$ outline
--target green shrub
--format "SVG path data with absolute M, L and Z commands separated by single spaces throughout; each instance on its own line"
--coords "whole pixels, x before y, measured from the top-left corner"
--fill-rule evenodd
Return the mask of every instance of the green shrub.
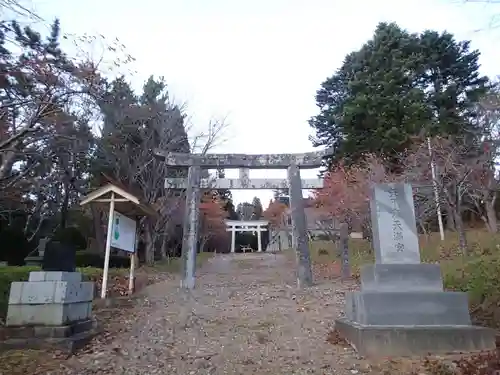
M 442 270 L 444 286 L 447 290 L 463 291 L 468 293 L 472 318 L 475 323 L 500 329 L 500 275 L 500 234 L 494 234 L 484 231 L 472 230 L 467 232 L 467 238 L 469 246 L 469 255 L 463 255 L 458 246 L 458 233 L 446 232 L 445 241 L 441 241 L 438 232 L 428 236 L 420 235 L 421 262 L 428 263 L 439 262 Z M 361 240 L 349 240 L 349 253 L 352 272 L 356 276 L 361 265 L 374 262 L 373 255 L 369 241 Z M 338 261 L 338 252 L 333 244 L 322 241 L 313 241 L 311 248 L 311 259 L 316 264 L 320 264 Z M 329 256 L 322 255 L 321 248 L 329 249 Z
M 496 328 L 500 327 L 500 311 L 498 307 L 500 303 L 500 254 L 487 256 L 479 256 L 473 257 L 459 265 L 454 267 L 448 266 L 443 269 L 444 282 L 446 289 L 452 290 L 463 291 L 468 293 L 472 316 L 474 322 Z
M 0 253 L 0 261 L 6 261 L 9 265 L 16 266 L 20 266 L 24 265 L 24 258 L 32 251 L 32 247 L 21 230 L 15 228 L 9 227 L 5 227 L 0 232 L 0 242 L 2 245 L 2 250 Z
M 104 268 L 104 254 L 88 251 L 77 251 L 75 259 L 77 267 L 87 267 Z M 130 267 L 130 256 L 111 255 L 109 265 L 110 268 L 126 268 Z

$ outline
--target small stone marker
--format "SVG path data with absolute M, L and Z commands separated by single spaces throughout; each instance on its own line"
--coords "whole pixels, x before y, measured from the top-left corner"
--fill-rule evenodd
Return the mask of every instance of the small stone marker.
M 349 239 L 348 226 L 345 222 L 340 225 L 340 235 L 339 242 L 340 248 L 341 264 L 342 278 L 346 279 L 351 277 L 350 267 L 349 262 L 349 256 L 348 241 Z
M 48 243 L 50 239 L 46 237 L 39 239 L 39 243 L 37 249 L 39 256 L 43 257 Z
M 74 272 L 76 267 L 76 249 L 72 246 L 58 242 L 49 242 L 46 247 L 43 258 L 42 270 L 47 271 L 53 271 Z
M 36 249 L 37 255 L 29 255 L 24 259 L 25 263 L 25 265 L 30 266 L 39 266 L 43 264 L 43 259 L 48 242 L 49 243 L 50 239 L 46 237 L 40 239 L 38 245 Z
M 44 348 L 55 346 L 64 351 L 70 353 L 87 343 L 95 333 L 92 317 L 92 302 L 94 294 L 94 282 L 82 281 L 82 275 L 78 272 L 32 271 L 27 282 L 12 282 L 9 296 L 7 317 L 2 339 L 0 343 L 0 349 L 15 348 Z M 59 268 L 69 268 L 64 266 Z
M 56 346 L 64 351 L 71 353 L 89 341 L 95 333 L 92 317 L 92 304 L 94 293 L 94 282 L 83 282 L 81 273 L 75 272 L 75 260 L 76 250 L 73 246 L 57 242 L 52 242 L 44 239 L 39 242 L 38 253 L 43 256 L 42 271 L 31 271 L 27 282 L 12 282 L 10 291 L 4 339 L 0 344 L 0 348 L 44 348 L 48 346 Z
M 376 256 L 376 263 L 361 267 L 361 291 L 346 293 L 346 317 L 335 320 L 338 332 L 362 355 L 376 356 L 425 355 L 429 353 L 437 353 L 459 351 L 489 350 L 495 348 L 495 331 L 488 328 L 472 326 L 468 306 L 467 293 L 443 291 L 443 287 L 439 264 L 421 264 L 418 243 L 411 186 L 407 184 L 384 184 L 373 186 L 370 204 L 371 210 L 373 244 Z

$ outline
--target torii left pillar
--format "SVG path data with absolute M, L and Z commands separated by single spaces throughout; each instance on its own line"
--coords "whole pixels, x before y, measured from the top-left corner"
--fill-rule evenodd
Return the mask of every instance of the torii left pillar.
M 199 166 L 190 166 L 188 170 L 188 185 L 186 189 L 186 213 L 184 218 L 182 252 L 182 271 L 181 288 L 189 289 L 193 289 L 195 285 L 195 272 L 197 249 L 199 208 L 200 194 L 200 180 L 201 170 Z

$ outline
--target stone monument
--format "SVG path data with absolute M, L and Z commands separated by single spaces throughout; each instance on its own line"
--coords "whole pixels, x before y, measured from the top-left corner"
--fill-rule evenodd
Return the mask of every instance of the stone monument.
M 488 328 L 472 326 L 468 306 L 467 293 L 444 291 L 439 264 L 421 264 L 420 257 L 411 184 L 381 184 L 373 187 L 370 202 L 373 243 L 376 259 L 375 264 L 363 266 L 361 270 L 361 290 L 346 294 L 346 317 L 336 320 L 336 327 L 340 334 L 362 355 L 377 356 L 422 355 L 433 353 L 482 350 L 495 348 L 495 331 Z
M 10 291 L 6 323 L 2 333 L 2 340 L 0 347 L 19 347 L 23 348 L 32 347 L 38 348 L 53 345 L 68 352 L 72 352 L 91 338 L 94 332 L 94 324 L 92 318 L 92 303 L 94 292 L 94 282 L 82 282 L 82 276 L 79 272 L 75 272 L 74 257 L 75 250 L 59 243 L 48 243 L 44 255 L 43 270 L 30 272 L 29 280 L 25 282 L 12 282 Z
M 49 272 L 53 271 L 66 272 L 75 272 L 76 256 L 76 250 L 74 247 L 66 245 L 60 242 L 50 242 L 43 254 L 42 270 Z
M 25 265 L 30 266 L 40 266 L 43 262 L 44 255 L 45 251 L 45 249 L 49 241 L 49 239 L 47 238 L 43 238 L 39 240 L 39 243 L 36 249 L 37 255 L 33 255 L 32 256 L 33 252 L 28 255 L 24 260 L 25 261 Z

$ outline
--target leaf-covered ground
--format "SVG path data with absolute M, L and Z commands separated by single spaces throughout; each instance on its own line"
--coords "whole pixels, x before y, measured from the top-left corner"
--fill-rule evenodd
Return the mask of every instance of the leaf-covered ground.
M 334 320 L 343 312 L 345 291 L 357 287 L 353 281 L 341 282 L 338 276 L 338 266 L 334 264 L 316 267 L 314 271 L 318 284 L 300 292 L 295 287 L 295 259 L 283 254 L 255 254 L 220 255 L 210 259 L 198 274 L 198 287 L 191 293 L 179 292 L 177 279 L 157 277 L 157 283 L 146 288 L 142 296 L 121 300 L 121 305 L 96 310 L 97 319 L 105 326 L 105 334 L 98 337 L 85 350 L 70 358 L 62 358 L 55 353 L 18 353 L 17 364 L 0 372 L 4 374 L 184 374 L 363 374 L 487 374 L 487 372 L 459 372 L 461 367 L 476 366 L 471 371 L 476 371 L 479 360 L 448 357 L 434 357 L 423 361 L 419 359 L 386 359 L 377 362 L 359 357 L 334 331 Z M 462 361 L 454 364 L 454 358 Z

